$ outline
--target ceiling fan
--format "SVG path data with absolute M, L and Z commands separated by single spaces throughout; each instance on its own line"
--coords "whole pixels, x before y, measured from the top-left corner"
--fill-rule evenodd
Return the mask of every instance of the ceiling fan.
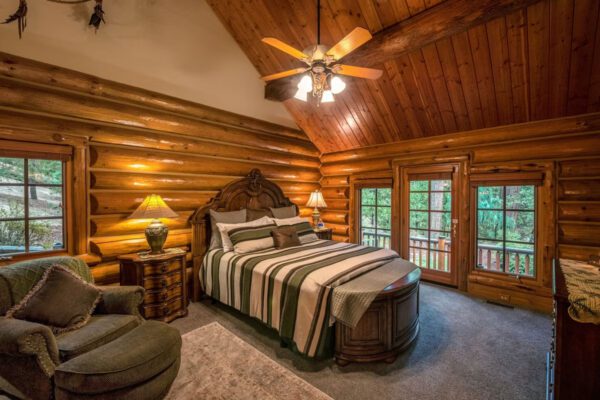
M 334 101 L 334 94 L 340 93 L 345 89 L 346 85 L 338 75 L 342 75 L 370 79 L 378 79 L 382 74 L 382 70 L 339 64 L 341 59 L 370 40 L 372 36 L 369 31 L 363 28 L 357 27 L 331 48 L 320 43 L 320 0 L 317 0 L 317 44 L 301 51 L 275 38 L 269 37 L 261 39 L 263 42 L 284 52 L 307 64 L 309 67 L 301 67 L 261 77 L 266 82 L 298 74 L 305 74 L 297 85 L 298 89 L 294 97 L 303 101 L 308 101 L 308 94 L 311 93 L 317 104 Z

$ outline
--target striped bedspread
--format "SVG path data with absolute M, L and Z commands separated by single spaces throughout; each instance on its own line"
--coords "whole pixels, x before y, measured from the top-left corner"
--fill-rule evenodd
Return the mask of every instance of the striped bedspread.
M 260 320 L 278 331 L 281 337 L 285 340 L 294 342 L 299 352 L 311 357 L 319 353 L 323 346 L 324 334 L 332 322 L 329 313 L 330 301 L 333 288 L 399 257 L 395 251 L 324 240 L 318 240 L 304 245 L 278 250 L 273 248 L 247 254 L 238 254 L 215 249 L 206 254 L 200 273 L 200 280 L 206 294 L 247 314 Z

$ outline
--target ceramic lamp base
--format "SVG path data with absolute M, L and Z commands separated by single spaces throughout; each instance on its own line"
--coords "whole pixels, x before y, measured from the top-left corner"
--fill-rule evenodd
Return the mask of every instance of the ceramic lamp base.
M 320 219 L 320 213 L 318 209 L 316 208 L 314 208 L 312 215 L 313 222 L 313 226 L 316 227 L 318 226 Z
M 168 227 L 159 220 L 155 219 L 145 230 L 145 234 L 146 238 L 151 250 L 149 254 L 163 254 L 163 247 L 168 235 Z

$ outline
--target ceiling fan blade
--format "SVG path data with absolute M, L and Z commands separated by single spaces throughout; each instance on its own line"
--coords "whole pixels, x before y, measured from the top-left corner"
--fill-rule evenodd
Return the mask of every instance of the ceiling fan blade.
M 347 35 L 335 45 L 327 51 L 327 55 L 331 56 L 337 61 L 353 51 L 368 41 L 372 38 L 372 36 L 369 31 L 361 27 L 357 27 Z
M 336 73 L 343 75 L 369 79 L 373 79 L 374 80 L 380 78 L 382 75 L 383 71 L 381 70 L 369 68 L 345 65 L 341 64 L 337 64 Z
M 268 37 L 262 39 L 263 42 L 269 45 L 298 59 L 303 60 L 309 57 L 301 51 L 296 49 L 293 47 L 275 38 Z
M 261 77 L 262 81 L 270 81 L 301 73 L 305 72 L 308 68 L 296 68 L 290 70 L 284 71 L 277 73 Z

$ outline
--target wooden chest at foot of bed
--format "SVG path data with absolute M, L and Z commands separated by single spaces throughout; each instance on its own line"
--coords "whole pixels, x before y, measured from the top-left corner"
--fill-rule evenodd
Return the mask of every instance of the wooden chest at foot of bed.
M 339 323 L 335 327 L 335 357 L 337 365 L 344 366 L 353 362 L 369 362 L 382 361 L 393 364 L 399 354 L 411 344 L 417 336 L 419 328 L 419 291 L 420 269 L 415 269 L 405 277 L 391 284 L 379 294 L 354 329 Z

